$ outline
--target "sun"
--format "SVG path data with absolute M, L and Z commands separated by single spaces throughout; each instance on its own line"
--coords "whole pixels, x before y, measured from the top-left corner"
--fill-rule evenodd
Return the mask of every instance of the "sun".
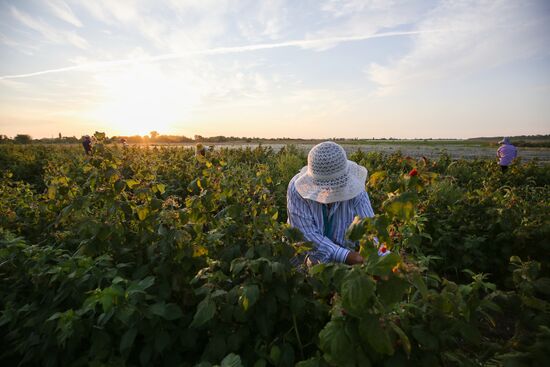
M 164 134 L 174 133 L 181 130 L 182 124 L 190 117 L 191 109 L 198 102 L 198 97 L 188 82 L 178 74 L 168 75 L 158 67 L 150 65 L 137 65 L 128 70 L 114 74 L 110 73 L 99 78 L 101 84 L 103 88 L 103 101 L 94 113 L 94 117 L 110 132 L 115 135 L 145 135 L 154 130 Z

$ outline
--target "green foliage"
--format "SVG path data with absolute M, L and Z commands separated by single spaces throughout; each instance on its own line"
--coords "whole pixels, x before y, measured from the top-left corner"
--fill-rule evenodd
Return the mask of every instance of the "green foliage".
M 363 265 L 319 264 L 303 272 L 289 265 L 296 253 L 307 247 L 299 233 L 286 225 L 286 184 L 306 162 L 304 154 L 292 146 L 275 153 L 271 148 L 223 149 L 196 156 L 192 149 L 105 146 L 104 136 L 97 132 L 93 155 L 85 156 L 80 147 L 0 146 L 0 359 L 3 365 L 40 365 L 293 366 L 318 366 L 535 365 L 544 363 L 550 336 L 550 304 L 548 194 L 548 167 L 517 163 L 504 176 L 491 161 L 451 161 L 446 155 L 434 162 L 395 155 L 357 152 L 349 157 L 369 169 L 368 191 L 377 214 L 374 218 L 356 219 L 346 233 L 366 260 Z M 375 237 L 393 253 L 378 257 Z

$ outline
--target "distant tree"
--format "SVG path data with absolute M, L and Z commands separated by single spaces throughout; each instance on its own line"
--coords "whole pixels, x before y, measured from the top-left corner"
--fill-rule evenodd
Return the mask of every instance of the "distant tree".
M 157 131 L 151 131 L 150 134 L 151 140 L 155 140 L 159 134 Z
M 0 143 L 6 143 L 10 141 L 9 137 L 5 135 L 0 135 Z
M 14 141 L 15 143 L 20 144 L 28 144 L 32 142 L 32 139 L 30 135 L 26 134 L 19 134 L 15 136 Z
M 78 139 L 74 136 L 70 137 L 64 136 L 66 137 L 62 137 L 62 141 L 65 143 L 78 143 Z
M 107 138 L 105 133 L 103 132 L 96 131 L 93 136 L 97 141 L 103 141 Z
M 62 138 L 62 135 L 59 131 L 58 136 L 58 137 L 61 141 Z
M 144 141 L 144 140 L 141 136 L 137 135 L 133 136 L 125 137 L 127 139 L 127 143 L 135 144 L 138 143 L 143 143 Z
M 204 138 L 200 135 L 194 135 L 194 140 L 197 141 L 202 141 L 203 139 Z

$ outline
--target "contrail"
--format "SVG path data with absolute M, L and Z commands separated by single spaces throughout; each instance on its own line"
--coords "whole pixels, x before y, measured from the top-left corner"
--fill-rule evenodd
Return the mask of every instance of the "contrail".
M 428 30 L 420 31 L 411 31 L 389 32 L 367 35 L 336 37 L 332 37 L 317 39 L 312 39 L 294 40 L 277 43 L 269 43 L 246 45 L 242 46 L 222 47 L 200 50 L 186 52 L 170 53 L 141 58 L 122 59 L 110 61 L 106 61 L 83 64 L 57 68 L 22 74 L 17 74 L 0 76 L 0 80 L 9 79 L 26 78 L 35 76 L 79 70 L 94 70 L 111 66 L 125 65 L 134 63 L 151 62 L 176 59 L 196 55 L 213 55 L 237 53 L 247 52 L 270 49 L 293 47 L 311 47 L 320 46 L 324 44 L 360 41 L 377 38 L 415 35 L 426 33 L 446 32 L 450 30 Z

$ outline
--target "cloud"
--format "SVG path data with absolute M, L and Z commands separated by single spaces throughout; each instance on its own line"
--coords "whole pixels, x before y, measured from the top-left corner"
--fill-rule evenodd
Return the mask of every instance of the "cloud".
M 400 30 L 406 29 L 420 19 L 422 14 L 430 7 L 429 2 L 414 2 L 402 0 L 372 0 L 368 1 L 362 0 L 329 0 L 321 3 L 320 7 L 321 13 L 319 17 L 320 28 L 313 30 L 309 30 L 306 38 L 344 37 L 359 34 L 374 34 L 401 27 Z M 328 43 L 315 47 L 321 50 L 328 49 L 337 45 Z
M 84 38 L 73 32 L 61 31 L 52 27 L 40 19 L 36 19 L 24 12 L 23 12 L 12 6 L 11 9 L 11 14 L 14 18 L 27 27 L 39 33 L 47 40 L 52 43 L 61 44 L 65 44 L 67 43 L 82 49 L 85 49 L 89 47 L 88 43 Z
M 45 2 L 55 16 L 64 21 L 77 27 L 82 27 L 82 23 L 75 15 L 69 6 L 62 0 L 48 0 Z
M 37 46 L 33 45 L 26 45 L 19 42 L 10 37 L 9 37 L 2 33 L 0 33 L 0 43 L 12 48 L 13 48 L 22 53 L 27 55 L 32 56 L 34 53 L 38 48 Z
M 392 11 L 404 6 L 408 2 L 402 1 L 374 0 L 369 1 L 361 0 L 328 0 L 321 5 L 321 9 L 326 12 L 330 13 L 335 17 L 342 17 L 352 15 L 356 15 L 363 12 L 388 11 Z
M 445 32 L 445 29 L 433 30 L 415 31 L 391 32 L 380 33 L 371 35 L 359 35 L 343 37 L 334 37 L 315 39 L 308 39 L 296 40 L 274 43 L 267 43 L 230 47 L 219 47 L 207 49 L 174 53 L 170 53 L 153 56 L 146 56 L 129 58 L 109 61 L 88 63 L 39 71 L 30 73 L 9 75 L 0 76 L 0 80 L 9 79 L 24 78 L 48 74 L 80 70 L 88 70 L 93 71 L 98 69 L 129 64 L 154 62 L 186 58 L 190 56 L 205 55 L 218 55 L 239 53 L 281 48 L 294 47 L 311 47 L 320 46 L 326 44 L 333 44 L 362 41 L 375 38 L 406 36 L 416 35 L 422 32 L 433 33 Z
M 413 47 L 406 55 L 385 65 L 372 62 L 365 70 L 369 79 L 378 85 L 378 94 L 383 95 L 399 92 L 404 89 L 421 87 L 422 85 L 455 78 L 500 65 L 531 57 L 546 50 L 550 40 L 547 31 L 548 16 L 537 14 L 536 2 L 519 2 L 512 0 L 500 1 L 467 1 L 459 2 L 443 1 L 418 24 L 419 33 L 413 37 Z M 445 27 L 450 30 L 446 33 L 425 31 Z
M 179 1 L 155 2 L 148 1 L 134 2 L 97 0 L 84 2 L 79 4 L 97 20 L 117 30 L 117 32 L 126 31 L 133 36 L 142 37 L 148 41 L 148 45 L 154 47 L 159 50 L 175 52 L 193 49 L 199 49 L 211 46 L 211 40 L 218 36 L 224 35 L 227 30 L 225 26 L 225 17 L 228 7 L 228 1 L 212 1 L 206 0 L 198 2 Z
M 287 9 L 284 0 L 275 0 L 271 1 L 267 1 L 253 2 L 251 6 L 247 7 L 245 16 L 238 17 L 237 22 L 240 34 L 250 41 L 258 41 L 266 38 L 273 40 L 280 39 L 288 23 L 287 15 Z

